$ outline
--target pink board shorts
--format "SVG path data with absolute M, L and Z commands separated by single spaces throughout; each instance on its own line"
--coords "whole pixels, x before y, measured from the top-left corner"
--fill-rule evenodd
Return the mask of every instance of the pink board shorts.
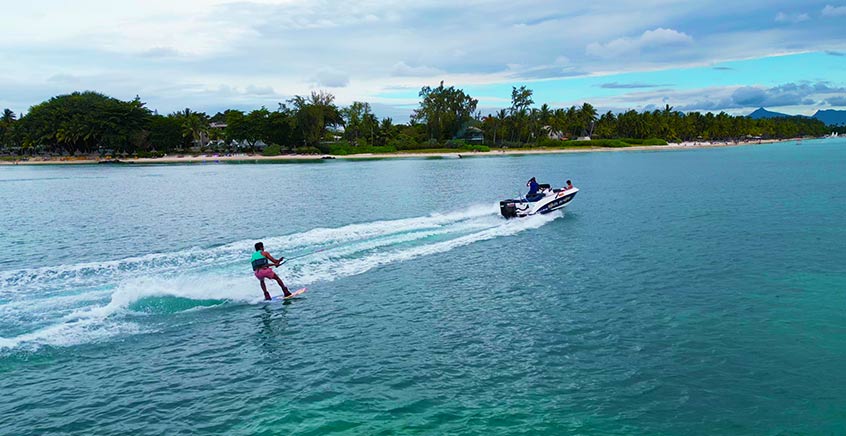
M 276 279 L 276 274 L 272 269 L 268 267 L 259 268 L 255 273 L 256 278 L 260 280 L 260 281 L 264 281 L 264 279 Z

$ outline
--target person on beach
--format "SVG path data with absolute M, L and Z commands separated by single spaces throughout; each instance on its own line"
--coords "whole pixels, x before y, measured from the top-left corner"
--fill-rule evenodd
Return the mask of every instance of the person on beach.
M 250 259 L 255 276 L 260 282 L 261 288 L 264 294 L 265 300 L 271 300 L 271 297 L 266 287 L 265 279 L 272 279 L 276 281 L 283 291 L 285 297 L 291 296 L 292 294 L 275 272 L 270 268 L 271 264 L 278 267 L 285 258 L 281 256 L 278 260 L 273 257 L 265 250 L 262 242 L 257 242 L 254 247 L 255 251 Z

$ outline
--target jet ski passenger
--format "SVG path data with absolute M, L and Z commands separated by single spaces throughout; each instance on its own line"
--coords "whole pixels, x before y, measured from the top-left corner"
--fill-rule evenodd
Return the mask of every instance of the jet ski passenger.
M 564 188 L 565 192 L 567 190 L 573 189 L 574 187 L 572 184 L 571 180 L 567 180 L 566 182 L 566 186 Z

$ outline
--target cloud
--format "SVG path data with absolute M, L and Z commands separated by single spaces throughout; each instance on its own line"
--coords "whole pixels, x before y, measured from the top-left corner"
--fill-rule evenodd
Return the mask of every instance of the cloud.
M 626 83 L 611 82 L 598 85 L 600 88 L 611 89 L 629 89 L 650 88 L 654 88 L 672 86 L 669 84 L 655 84 L 635 82 L 636 83 Z
M 687 34 L 672 29 L 662 28 L 646 31 L 638 37 L 634 38 L 619 38 L 603 44 L 596 42 L 589 44 L 586 48 L 586 53 L 592 56 L 604 58 L 635 55 L 646 49 L 658 48 L 672 46 L 687 45 L 693 43 L 693 38 Z
M 153 0 L 115 4 L 102 0 L 86 0 L 84 9 L 73 2 L 52 2 L 48 9 L 39 2 L 20 2 L 0 16 L 0 59 L 10 60 L 0 68 L 0 102 L 19 112 L 48 97 L 53 90 L 94 89 L 122 98 L 149 96 L 150 105 L 166 112 L 189 106 L 269 104 L 263 96 L 305 94 L 314 86 L 330 88 L 341 105 L 356 100 L 376 102 L 391 89 L 409 88 L 402 101 L 416 100 L 418 87 L 443 80 L 466 89 L 497 85 L 503 88 L 541 79 L 551 84 L 535 86 L 539 102 L 578 98 L 559 93 L 553 79 L 562 77 L 596 91 L 596 83 L 638 84 L 683 83 L 683 67 L 724 65 L 728 61 L 843 48 L 842 19 L 819 19 L 822 14 L 835 17 L 845 8 L 829 0 L 808 0 L 801 5 L 814 21 L 812 25 L 788 25 L 772 20 L 780 12 L 796 15 L 803 11 L 785 0 L 774 2 L 735 2 L 727 9 L 724 1 L 618 0 L 611 2 L 588 2 L 575 7 L 565 0 L 526 0 L 522 2 L 421 0 L 416 2 L 315 0 Z M 816 77 L 840 80 L 842 71 L 820 68 L 813 74 L 786 66 L 779 74 L 784 82 Z M 761 78 L 740 67 L 731 77 L 734 85 L 756 85 Z M 660 78 L 649 76 L 613 76 L 619 73 L 637 73 L 659 70 L 668 72 Z M 217 94 L 219 84 L 238 84 L 240 92 Z M 75 83 L 62 83 L 54 77 L 62 74 L 82 78 Z M 245 87 L 252 83 L 267 93 L 250 93 Z M 575 77 L 605 75 L 597 82 Z M 659 88 L 615 88 L 652 91 Z
M 846 16 L 846 6 L 838 6 L 826 5 L 822 10 L 821 15 L 827 17 L 837 17 Z
M 718 86 L 688 89 L 651 89 L 634 91 L 619 95 L 599 98 L 590 98 L 590 102 L 603 111 L 608 110 L 616 111 L 633 109 L 640 110 L 655 106 L 661 108 L 668 104 L 676 110 L 685 112 L 694 111 L 729 112 L 746 114 L 751 109 L 760 107 L 773 108 L 791 107 L 793 111 L 808 110 L 822 104 L 844 103 L 846 96 L 846 87 L 828 82 L 788 82 L 775 86 Z
M 762 88 L 749 86 L 738 88 L 732 95 L 732 99 L 735 104 L 741 107 L 763 106 L 766 105 L 767 97 L 767 91 Z
M 551 14 L 533 18 L 531 18 L 522 23 L 517 24 L 519 25 L 528 26 L 534 26 L 550 22 L 558 21 L 567 17 L 567 13 L 554 13 L 556 14 Z
M 813 97 L 821 94 L 846 93 L 846 88 L 838 87 L 833 87 L 829 84 L 824 82 L 814 83 L 788 83 L 769 88 L 752 86 L 740 87 L 731 95 L 732 107 L 777 107 L 788 106 L 811 105 L 817 101 Z
M 330 68 L 325 67 L 318 70 L 313 77 L 313 81 L 317 85 L 321 87 L 339 88 L 347 86 L 350 81 L 349 74 Z
M 504 77 L 511 79 L 528 80 L 535 80 L 559 78 L 568 78 L 588 75 L 589 72 L 573 64 L 567 56 L 557 56 L 548 64 L 533 64 L 529 65 L 517 64 L 509 64 L 503 73 Z
M 68 85 L 74 85 L 80 83 L 80 77 L 70 74 L 65 74 L 61 73 L 57 74 L 51 76 L 47 78 L 47 81 L 52 83 Z
M 730 71 L 735 70 L 734 68 L 725 66 L 716 66 L 712 68 L 715 70 L 726 71 Z
M 278 95 L 271 86 L 266 86 L 248 85 L 245 90 L 246 94 L 258 96 L 276 96 Z
M 827 99 L 828 104 L 832 106 L 837 106 L 839 107 L 846 106 L 846 96 L 838 96 L 836 97 L 831 97 Z
M 819 93 L 825 94 L 834 93 L 846 93 L 846 88 L 842 87 L 835 86 L 831 86 L 831 82 L 815 82 L 812 86 L 814 92 Z M 798 85 L 790 84 L 793 86 L 805 86 L 803 85 Z
M 215 94 L 219 97 L 226 98 L 232 98 L 244 101 L 247 101 L 251 98 L 281 98 L 280 94 L 276 93 L 272 86 L 255 85 L 251 84 L 243 88 L 223 84 L 211 90 L 206 90 L 206 92 L 210 92 Z
M 442 70 L 432 67 L 422 65 L 413 67 L 402 61 L 400 61 L 393 65 L 391 71 L 391 75 L 397 77 L 433 77 L 444 73 Z
M 588 74 L 586 71 L 580 70 L 570 67 L 565 67 L 555 66 L 549 67 L 546 66 L 542 67 L 538 67 L 525 69 L 513 70 L 507 73 L 506 77 L 518 80 L 536 80 L 584 76 Z
M 138 55 L 141 57 L 155 59 L 167 59 L 179 57 L 184 55 L 177 50 L 171 47 L 153 47 L 153 48 L 143 51 Z
M 839 101 L 840 95 L 825 97 L 825 95 L 836 94 L 846 95 L 846 87 L 834 86 L 826 82 L 812 82 L 797 83 L 791 82 L 772 87 L 752 86 L 744 86 L 733 88 L 711 89 L 701 95 L 698 100 L 686 104 L 680 107 L 681 110 L 703 109 L 708 110 L 722 110 L 746 108 L 763 107 L 806 106 L 815 104 L 819 100 L 825 98 L 829 101 Z
M 371 108 L 375 116 L 380 117 L 380 118 L 389 117 L 393 119 L 394 123 L 407 123 L 410 117 L 415 108 L 413 107 L 401 106 L 378 103 L 371 103 Z
M 801 13 L 791 14 L 780 12 L 776 15 L 775 20 L 776 22 L 785 23 L 798 23 L 810 20 L 809 14 L 805 13 Z

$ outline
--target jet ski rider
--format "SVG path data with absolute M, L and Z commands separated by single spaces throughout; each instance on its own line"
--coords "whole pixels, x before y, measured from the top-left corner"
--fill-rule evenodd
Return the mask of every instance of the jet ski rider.
M 552 187 L 548 184 L 538 184 L 535 177 L 533 177 L 525 184 L 529 187 L 529 191 L 526 196 L 526 200 L 531 201 L 537 201 L 545 195 L 539 192 L 541 189 L 548 190 Z
M 526 196 L 529 197 L 538 195 L 537 194 L 539 189 L 539 185 L 535 177 L 533 177 L 527 182 L 526 186 L 529 187 L 529 191 Z

